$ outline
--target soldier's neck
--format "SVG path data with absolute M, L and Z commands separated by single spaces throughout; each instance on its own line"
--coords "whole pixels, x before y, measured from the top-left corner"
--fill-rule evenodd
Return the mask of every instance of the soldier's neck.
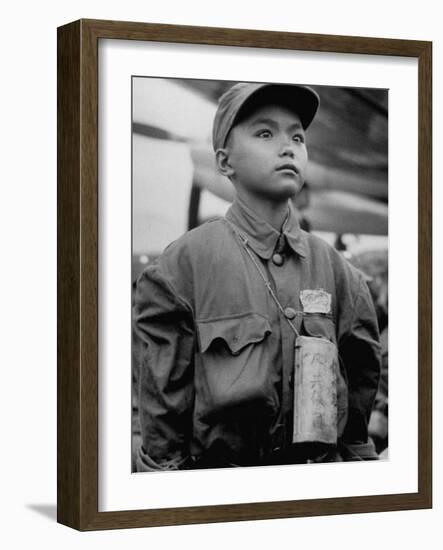
M 288 214 L 288 200 L 280 201 L 282 202 L 263 200 L 262 198 L 251 195 L 244 196 L 242 193 L 238 193 L 238 196 L 241 201 L 257 215 L 257 217 L 266 222 L 275 229 L 280 232 Z

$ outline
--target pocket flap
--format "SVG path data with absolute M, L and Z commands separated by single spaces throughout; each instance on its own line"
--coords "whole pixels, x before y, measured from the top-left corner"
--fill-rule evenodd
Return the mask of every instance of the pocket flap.
M 329 315 L 325 314 L 310 314 L 305 313 L 303 316 L 303 324 L 305 332 L 310 336 L 322 338 L 326 338 L 331 341 L 336 342 L 335 326 L 333 320 Z
M 266 318 L 258 314 L 248 314 L 232 318 L 198 321 L 198 328 L 201 353 L 207 351 L 211 344 L 218 339 L 223 340 L 227 345 L 233 354 L 239 353 L 245 346 L 262 341 L 266 336 L 272 332 L 269 322 Z

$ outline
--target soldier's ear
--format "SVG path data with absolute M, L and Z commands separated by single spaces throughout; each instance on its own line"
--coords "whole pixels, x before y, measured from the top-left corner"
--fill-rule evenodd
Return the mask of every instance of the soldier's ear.
M 234 175 L 234 170 L 230 163 L 229 154 L 229 148 L 221 148 L 216 151 L 216 161 L 217 167 L 220 173 L 225 176 L 229 178 Z

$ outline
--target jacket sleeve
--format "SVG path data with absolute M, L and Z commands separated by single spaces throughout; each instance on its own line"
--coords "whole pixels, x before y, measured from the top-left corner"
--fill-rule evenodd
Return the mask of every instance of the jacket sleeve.
M 185 467 L 189 457 L 189 446 L 194 395 L 193 372 L 194 332 L 190 307 L 176 292 L 161 266 L 161 262 L 157 261 L 147 267 L 138 279 L 135 292 L 133 321 L 135 334 L 139 342 L 139 412 L 142 443 L 137 456 L 137 471 L 144 471 L 178 469 Z
M 342 438 L 342 453 L 345 460 L 363 460 L 377 458 L 374 447 L 368 436 L 368 424 L 379 382 L 381 358 L 378 327 L 375 310 L 366 281 L 360 279 L 359 290 L 355 299 L 348 332 L 339 343 L 339 353 L 344 364 L 348 380 L 348 418 Z

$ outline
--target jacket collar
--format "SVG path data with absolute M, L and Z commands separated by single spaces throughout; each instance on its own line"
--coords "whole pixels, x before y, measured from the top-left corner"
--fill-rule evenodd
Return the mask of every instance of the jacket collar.
M 246 205 L 242 200 L 237 197 L 229 209 L 226 214 L 226 218 L 229 222 L 233 223 L 248 241 L 249 245 L 260 257 L 266 260 L 270 259 L 276 247 L 280 234 L 278 231 L 265 221 L 259 218 L 257 214 Z M 295 210 L 290 201 L 288 207 L 288 214 L 282 228 L 282 233 L 285 237 L 291 249 L 296 253 L 302 257 L 306 256 L 305 238 L 299 224 Z

